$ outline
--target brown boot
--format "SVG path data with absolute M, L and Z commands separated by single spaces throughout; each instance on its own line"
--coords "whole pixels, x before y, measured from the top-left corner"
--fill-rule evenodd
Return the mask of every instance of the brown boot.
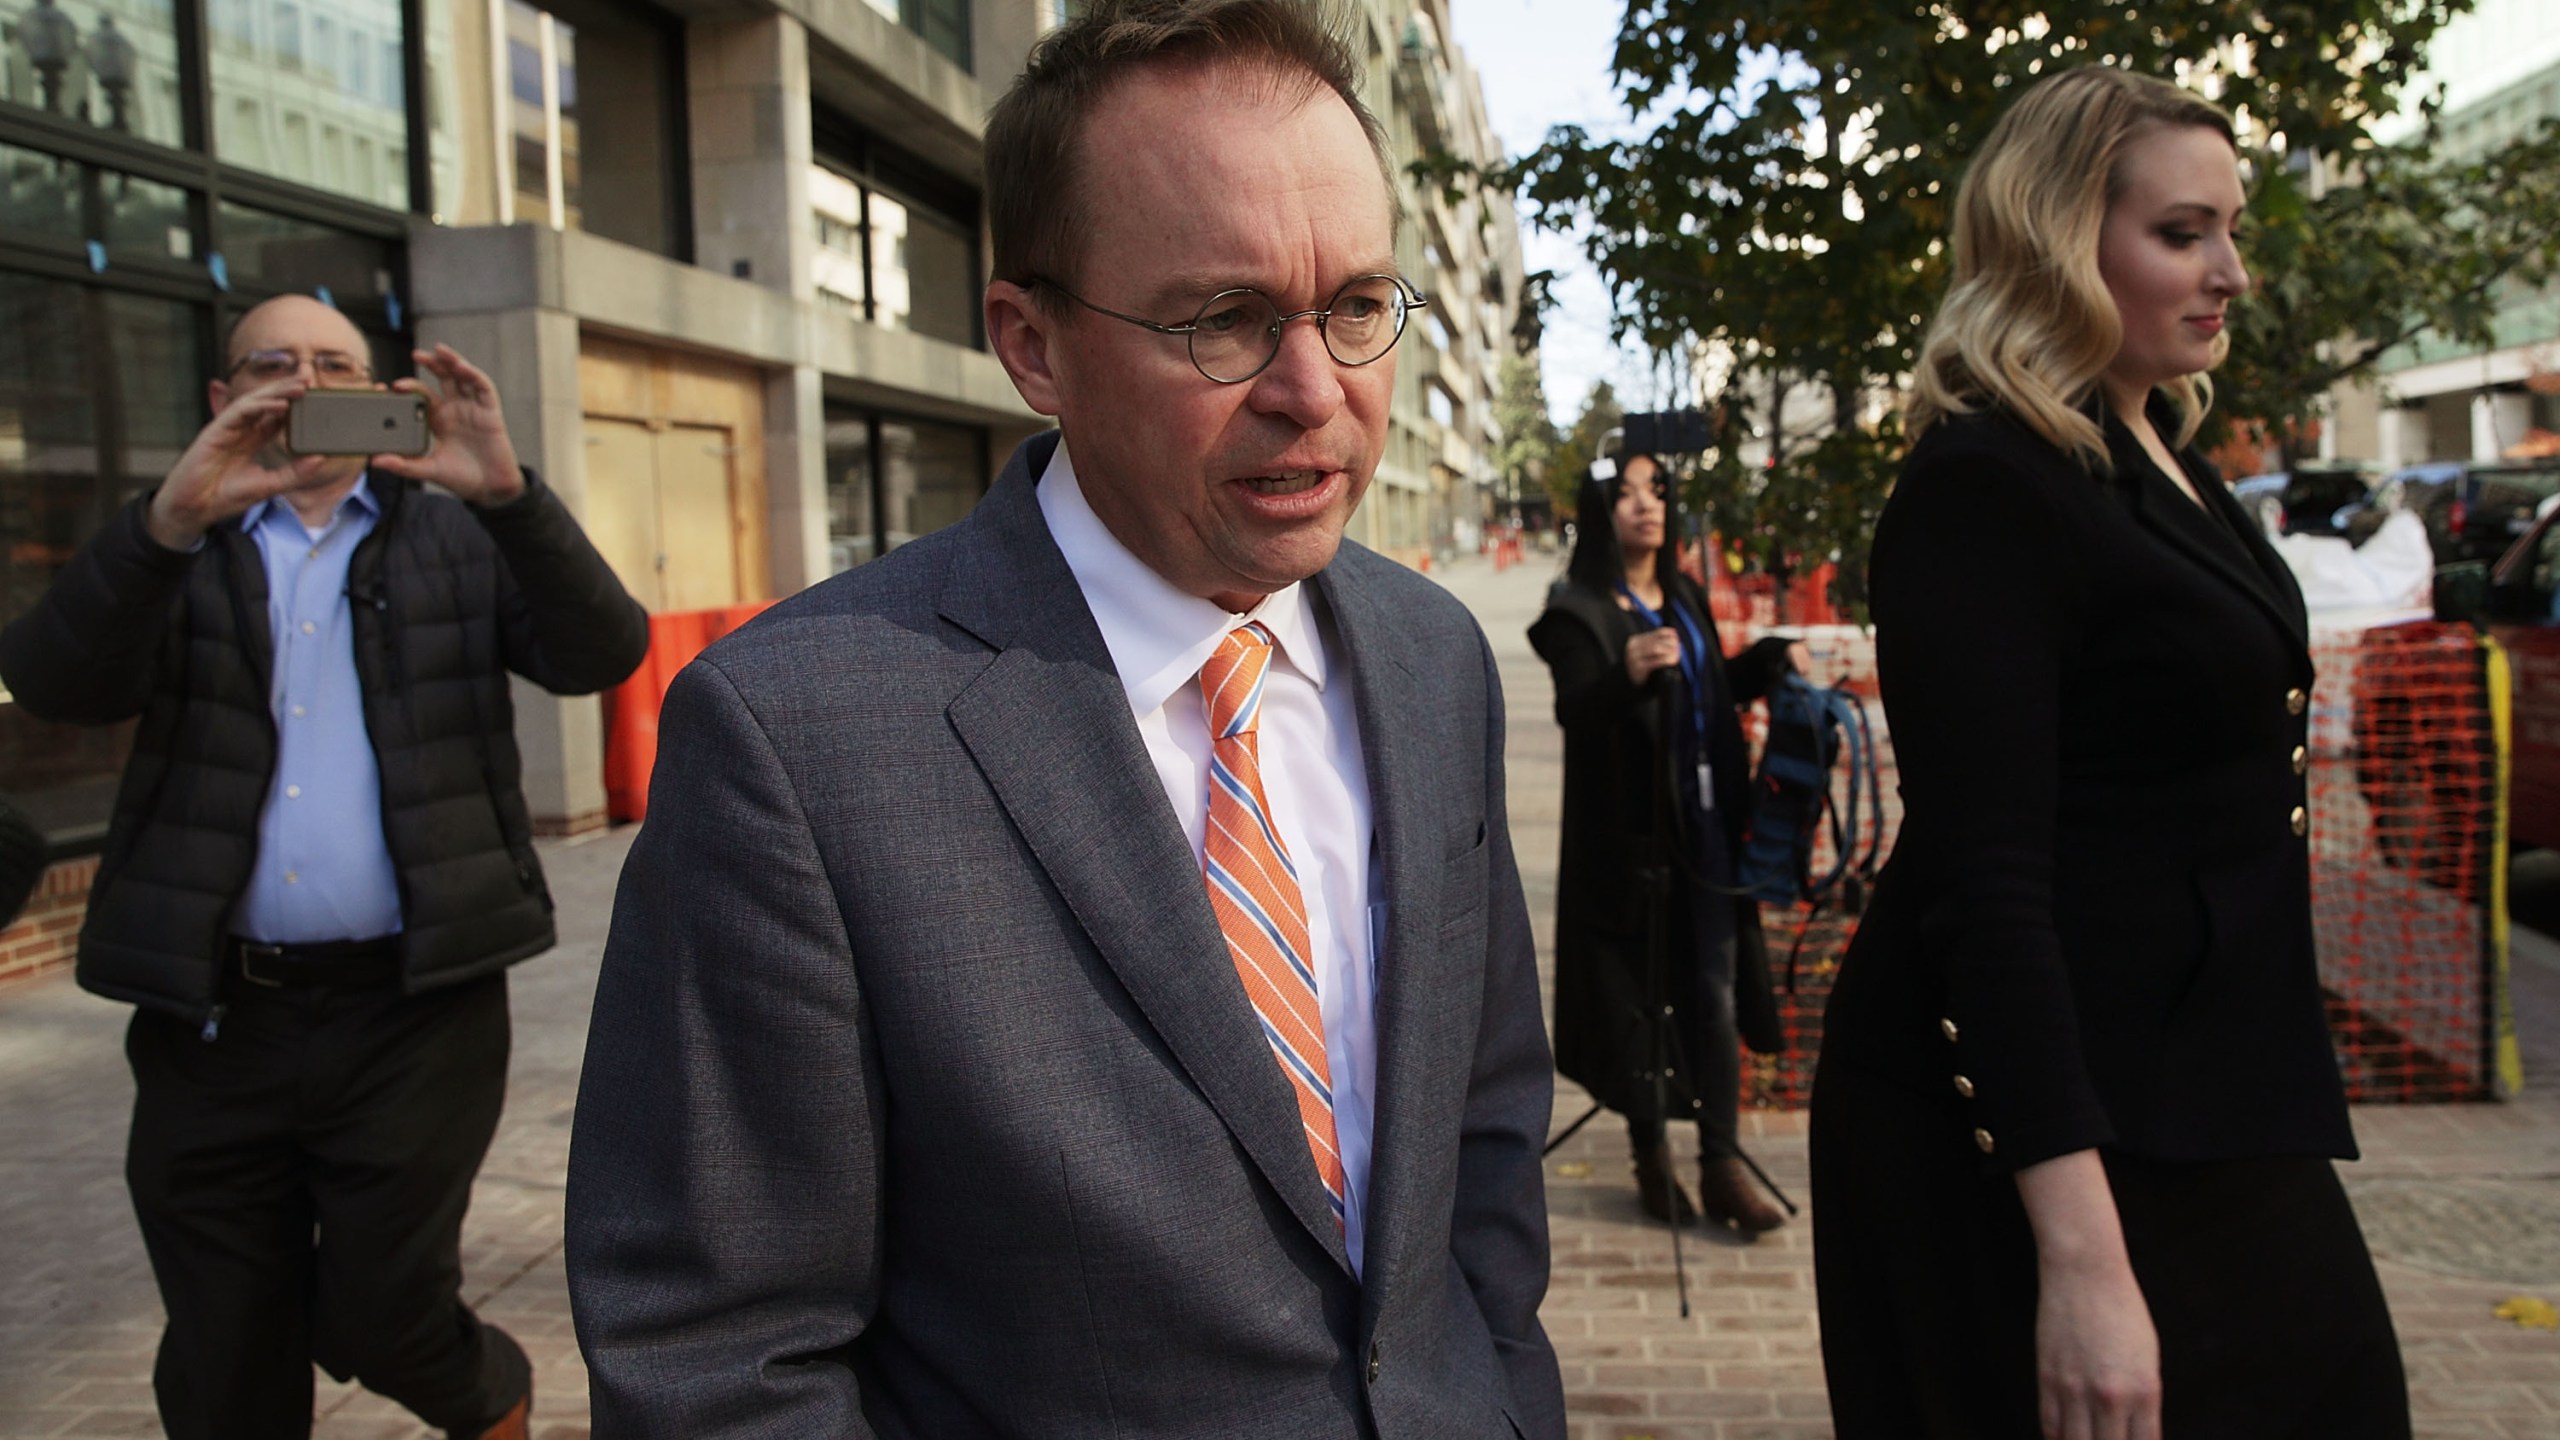
M 1672 1152 L 1666 1140 L 1635 1151 L 1634 1170 L 1641 1205 L 1646 1215 L 1657 1222 L 1687 1226 L 1696 1222 L 1697 1213 L 1689 1198 L 1676 1181 Z
M 1753 1176 L 1738 1157 L 1700 1157 L 1700 1202 L 1708 1219 L 1748 1236 L 1779 1228 L 1785 1221 L 1785 1215 L 1765 1197 Z

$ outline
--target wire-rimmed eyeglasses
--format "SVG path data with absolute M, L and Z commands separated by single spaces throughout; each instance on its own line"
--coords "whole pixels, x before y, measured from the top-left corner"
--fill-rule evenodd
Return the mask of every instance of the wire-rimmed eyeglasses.
M 341 351 L 321 350 L 310 353 L 309 359 L 315 379 L 322 388 L 363 386 L 372 380 L 373 372 L 369 363 Z M 267 384 L 299 372 L 304 358 L 291 349 L 276 348 L 252 351 L 240 357 L 226 373 L 226 378 L 246 373 L 255 384 Z
M 1429 298 L 1396 275 L 1380 273 L 1356 277 L 1343 284 L 1324 307 L 1285 313 L 1268 296 L 1248 287 L 1230 288 L 1209 297 L 1189 323 L 1166 325 L 1095 304 L 1048 277 L 1035 274 L 1030 279 L 1095 312 L 1161 334 L 1186 338 L 1192 363 L 1204 377 L 1221 384 L 1239 384 L 1257 377 L 1277 356 L 1284 326 L 1294 320 L 1313 317 L 1327 353 L 1343 367 L 1366 366 L 1387 354 L 1399 340 L 1411 312 L 1428 304 Z

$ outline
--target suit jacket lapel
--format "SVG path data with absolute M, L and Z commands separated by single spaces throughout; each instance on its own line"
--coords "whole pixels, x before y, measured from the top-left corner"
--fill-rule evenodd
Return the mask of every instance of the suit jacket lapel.
M 1339 562 L 1311 583 L 1331 619 L 1341 671 L 1354 686 L 1377 858 L 1371 901 L 1385 904 L 1384 942 L 1374 957 L 1377 1072 L 1371 1166 L 1365 1198 L 1364 1309 L 1373 1311 L 1394 1282 L 1407 1235 L 1423 1212 L 1429 1156 L 1450 1138 L 1444 1133 L 1462 1108 L 1471 1036 L 1457 1032 L 1468 1008 L 1450 1002 L 1434 931 L 1439 919 L 1444 832 L 1451 815 L 1443 777 L 1430 758 L 1438 737 L 1424 733 L 1423 717 L 1433 713 L 1403 628 L 1360 587 L 1345 580 Z
M 2165 511 L 2166 504 L 2190 504 L 2171 490 L 2166 476 L 2143 476 L 2157 468 L 2119 425 L 2110 423 L 2109 433 L 2118 469 L 2117 483 L 2123 486 L 2138 522 L 2164 543 L 2223 582 L 2240 590 L 2289 638 L 2308 664 L 2308 634 L 2298 589 L 2282 559 L 2244 522 L 2236 531 L 2257 573 L 2248 572 L 2226 549 L 2206 543 L 2189 529 L 2184 515 Z M 2196 484 L 2209 512 L 2208 524 L 2229 524 L 2241 517 L 2237 506 L 2210 470 Z M 2279 604 L 2278 595 L 2291 599 L 2291 605 Z
M 1347 1268 L 1348 1253 L 1310 1158 L 1294 1095 L 1278 1068 L 1233 968 L 1191 850 L 1160 786 L 1102 636 L 1038 509 L 1033 481 L 1055 447 L 1050 435 L 1022 446 L 972 519 L 981 552 L 954 574 L 940 613 L 999 653 L 948 709 L 947 717 L 1049 879 L 1166 1047 L 1294 1213 Z

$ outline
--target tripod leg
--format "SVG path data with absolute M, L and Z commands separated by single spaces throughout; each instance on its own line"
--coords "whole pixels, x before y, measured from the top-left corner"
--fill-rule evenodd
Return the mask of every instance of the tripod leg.
M 1541 1156 L 1549 1155 L 1566 1142 L 1605 1107 L 1595 1101 L 1590 1107 L 1545 1145 Z
M 1737 1143 L 1734 1148 L 1734 1153 L 1763 1187 L 1767 1189 L 1792 1218 L 1799 1214 L 1798 1207 L 1751 1156 Z

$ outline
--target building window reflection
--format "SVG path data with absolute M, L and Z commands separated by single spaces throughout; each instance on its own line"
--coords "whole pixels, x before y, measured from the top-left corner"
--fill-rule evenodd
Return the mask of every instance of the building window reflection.
M 128 499 L 159 480 L 203 420 L 205 311 L 199 306 L 24 275 L 0 273 L 0 620 L 12 619 L 33 605 L 76 551 Z M 13 703 L 0 703 L 0 787 L 18 799 L 57 846 L 92 843 L 103 834 L 114 785 L 130 741 L 131 727 L 59 726 L 36 721 Z
M 965 518 L 987 491 L 991 479 L 989 437 L 986 430 L 829 404 L 825 418 L 830 568 L 839 572 Z
M 0 98 L 8 103 L 161 144 L 180 145 L 184 130 L 179 94 L 178 46 L 172 4 L 167 0 L 0 0 Z
M 403 33 L 401 0 L 331 0 L 326 9 L 279 0 L 214 0 L 209 17 L 214 148 L 220 159 L 272 176 L 388 208 L 408 209 L 408 120 L 402 86 L 382 83 L 375 58 L 398 51 Z
M 434 44 L 428 51 L 433 166 L 440 218 L 461 223 L 533 223 L 586 231 L 680 260 L 691 256 L 681 27 L 664 13 L 642 5 L 570 0 L 540 5 L 510 0 L 502 7 L 503 29 L 493 37 L 478 23 L 484 11 L 469 0 L 428 0 L 426 24 L 465 59 L 449 65 Z M 484 77 L 494 68 L 495 172 L 464 136 L 488 133 L 460 113 L 489 104 L 489 80 L 474 81 L 467 72 L 476 64 Z M 496 213 L 483 213 L 471 197 L 496 193 Z
M 908 330 L 959 345 L 982 348 L 977 190 L 935 170 L 822 107 L 814 113 L 810 195 L 817 245 L 814 276 L 819 302 L 888 328 Z

